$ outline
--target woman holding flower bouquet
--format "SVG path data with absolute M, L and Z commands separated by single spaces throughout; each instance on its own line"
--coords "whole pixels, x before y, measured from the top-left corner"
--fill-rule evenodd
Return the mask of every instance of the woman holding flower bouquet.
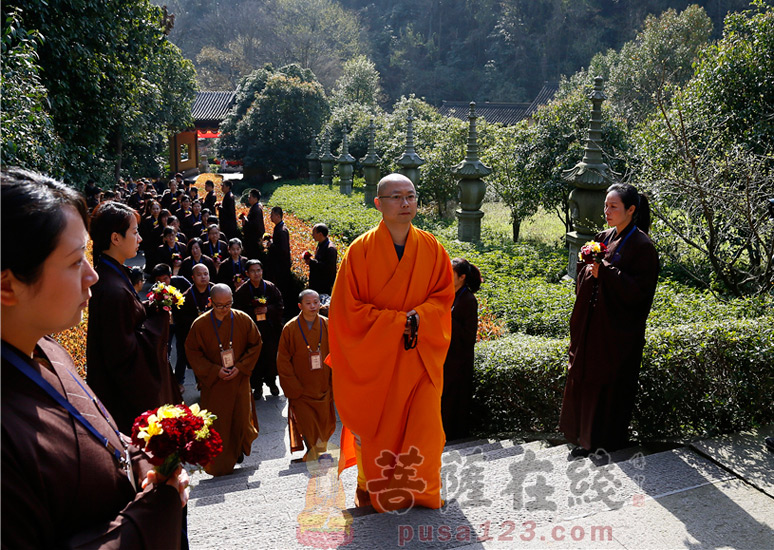
M 89 322 L 87 334 L 87 380 L 116 420 L 121 431 L 128 434 L 135 418 L 143 412 L 167 403 L 180 403 L 182 399 L 168 362 L 167 347 L 169 336 L 170 313 L 161 307 L 142 302 L 129 282 L 124 262 L 136 255 L 141 239 L 138 233 L 136 213 L 126 205 L 109 201 L 101 204 L 92 217 L 90 232 L 92 238 L 95 267 L 100 279 L 94 286 L 89 304 Z
M 108 548 L 179 548 L 181 540 L 181 502 L 187 501 L 187 476 L 183 470 L 160 484 L 147 457 L 117 430 L 112 415 L 95 399 L 93 390 L 81 379 L 68 352 L 46 334 L 67 330 L 79 322 L 97 275 L 86 258 L 88 216 L 84 200 L 72 189 L 53 180 L 17 168 L 2 172 L 2 292 L 2 453 L 2 546 L 9 548 L 52 548 L 71 547 Z
M 659 269 L 658 255 L 647 233 L 650 226 L 650 211 L 647 198 L 629 184 L 614 184 L 608 188 L 604 209 L 606 221 L 611 228 L 596 235 L 593 241 L 583 247 L 577 274 L 576 300 L 570 321 L 571 340 L 569 354 L 569 367 L 560 420 L 560 428 L 570 442 L 579 445 L 573 451 L 573 456 L 585 456 L 598 450 L 613 451 L 628 444 L 628 427 L 635 401 L 639 370 L 645 339 L 645 328 L 655 291 Z

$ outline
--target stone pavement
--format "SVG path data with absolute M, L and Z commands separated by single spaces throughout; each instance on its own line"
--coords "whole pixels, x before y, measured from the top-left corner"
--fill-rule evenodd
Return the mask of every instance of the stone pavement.
M 774 469 L 774 455 L 762 448 L 763 433 L 774 433 L 774 426 L 755 434 L 739 434 L 660 452 L 634 448 L 597 458 L 572 460 L 567 445 L 552 446 L 540 441 L 528 443 L 487 440 L 452 442 L 445 450 L 442 469 L 448 505 L 440 510 L 414 509 L 402 514 L 375 514 L 372 509 L 354 509 L 355 468 L 348 469 L 340 477 L 345 509 L 336 503 L 335 467 L 321 477 L 313 476 L 305 464 L 291 464 L 291 458 L 300 458 L 304 452 L 290 453 L 287 432 L 287 401 L 284 396 L 272 397 L 266 388 L 263 398 L 256 402 L 260 433 L 250 454 L 231 476 L 214 478 L 202 472 L 193 473 L 188 518 L 191 549 L 319 548 L 344 547 L 354 549 L 397 548 L 434 548 L 669 549 L 673 548 L 706 549 L 727 548 L 757 550 L 774 549 L 774 498 L 771 473 Z M 186 402 L 198 399 L 191 370 L 187 372 Z M 347 540 L 343 526 L 349 522 L 351 538 Z M 331 442 L 338 442 L 340 423 Z
M 445 449 L 442 468 L 447 504 L 442 510 L 413 509 L 403 514 L 377 514 L 371 509 L 354 509 L 355 468 L 347 469 L 337 482 L 334 469 L 313 472 L 304 464 L 291 464 L 291 458 L 300 458 L 304 452 L 290 453 L 287 431 L 287 399 L 273 396 L 264 388 L 264 397 L 256 402 L 260 433 L 249 454 L 232 475 L 214 478 L 200 471 L 192 475 L 188 517 L 190 548 L 205 550 L 320 548 L 374 549 L 389 548 L 457 548 L 465 550 L 498 548 L 565 549 L 713 549 L 774 550 L 774 455 L 762 446 L 765 435 L 774 435 L 774 426 L 751 432 L 716 438 L 661 452 L 636 447 L 596 458 L 572 460 L 567 445 L 552 446 L 547 443 L 485 440 L 451 442 Z M 189 405 L 199 400 L 192 372 L 187 371 L 185 399 Z M 330 447 L 334 454 L 341 427 L 339 422 Z

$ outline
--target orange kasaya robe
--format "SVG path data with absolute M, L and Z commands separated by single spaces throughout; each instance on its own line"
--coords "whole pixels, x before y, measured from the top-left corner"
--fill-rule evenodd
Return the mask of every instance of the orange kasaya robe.
M 339 415 L 346 429 L 342 432 L 340 470 L 356 463 L 352 432 L 360 437 L 362 465 L 373 505 L 379 512 L 419 505 L 435 509 L 441 506 L 441 455 L 445 441 L 441 415 L 441 398 L 443 386 L 443 366 L 451 336 L 451 308 L 454 297 L 450 259 L 445 250 L 432 235 L 411 226 L 403 255 L 399 261 L 390 233 L 382 221 L 379 226 L 354 241 L 343 259 L 332 294 L 329 319 L 330 353 L 328 361 L 333 370 L 333 389 Z M 403 336 L 407 312 L 414 309 L 419 313 L 418 343 L 415 349 L 405 350 Z

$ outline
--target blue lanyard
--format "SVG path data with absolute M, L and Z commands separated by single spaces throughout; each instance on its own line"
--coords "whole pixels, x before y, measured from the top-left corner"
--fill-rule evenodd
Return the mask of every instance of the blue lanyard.
M 626 242 L 631 235 L 637 230 L 637 226 L 635 224 L 632 228 L 625 236 L 617 247 L 611 259 L 611 263 L 617 260 L 621 256 L 621 252 Z M 608 243 L 613 236 L 613 233 L 611 233 L 606 240 L 604 244 L 607 246 Z
M 60 405 L 68 411 L 70 415 L 89 431 L 114 457 L 121 467 L 129 471 L 130 465 L 128 458 L 111 444 L 107 438 L 102 434 L 68 401 L 47 381 L 25 361 L 22 357 L 3 341 L 2 346 L 2 358 L 7 360 L 23 374 L 42 389 Z M 104 407 L 83 385 L 71 372 L 70 374 L 84 391 L 99 408 L 109 425 L 108 414 Z M 123 443 L 120 433 L 115 427 L 111 426 L 119 440 Z
M 304 333 L 301 323 L 301 319 L 302 315 L 299 315 L 297 318 L 298 325 L 302 336 L 307 347 L 310 352 L 312 351 L 307 339 Z M 320 351 L 321 342 L 322 334 L 322 320 L 318 316 L 320 327 L 320 333 L 318 342 L 318 346 L 316 351 Z
M 140 298 L 137 292 L 125 272 L 117 265 L 111 261 L 107 260 L 103 254 L 100 258 L 100 262 L 106 265 L 118 273 L 125 281 L 134 294 L 137 299 L 140 300 Z
M 213 257 L 215 253 L 219 252 L 220 249 L 219 248 L 215 251 L 213 251 L 212 245 L 211 241 L 208 240 L 208 243 L 210 254 L 211 252 L 210 257 Z
M 199 306 L 199 302 L 197 296 L 197 291 L 195 286 L 191 286 L 193 300 L 198 313 L 200 314 L 204 312 L 207 308 L 206 301 L 204 307 L 200 309 Z M 209 284 L 203 294 L 208 298 L 210 294 L 210 289 Z
M 234 274 L 240 274 L 240 275 L 244 273 L 244 270 L 242 266 L 241 259 L 234 262 L 232 259 L 232 262 Z
M 210 315 L 212 323 L 218 342 L 220 350 L 223 351 L 223 347 L 219 335 L 218 328 L 215 321 L 214 312 L 213 308 Z M 233 343 L 234 321 L 234 314 L 232 310 L 230 315 L 231 321 L 231 332 L 230 336 L 229 349 L 233 349 Z

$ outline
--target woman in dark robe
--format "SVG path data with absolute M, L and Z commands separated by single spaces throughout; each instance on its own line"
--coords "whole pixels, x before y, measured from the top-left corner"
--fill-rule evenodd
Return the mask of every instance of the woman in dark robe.
M 221 238 L 221 233 L 218 226 L 213 224 L 209 226 L 206 237 L 206 241 L 203 241 L 202 248 L 204 254 L 212 259 L 217 272 L 219 272 L 221 264 L 229 258 L 228 245 Z
M 179 275 L 191 280 L 192 276 L 192 267 L 200 263 L 204 264 L 208 269 L 210 273 L 210 280 L 215 280 L 217 276 L 217 270 L 213 260 L 202 252 L 203 246 L 202 240 L 198 238 L 193 238 L 188 241 L 188 256 L 183 261 L 180 267 Z
M 155 200 L 147 201 L 149 214 L 141 221 L 139 231 L 142 238 L 141 247 L 144 253 L 145 259 L 144 273 L 150 274 L 158 261 L 156 257 L 158 247 L 162 244 L 162 232 L 164 228 L 159 220 L 162 208 L 159 202 Z
M 596 235 L 593 240 L 607 244 L 607 252 L 601 263 L 579 264 L 576 285 L 576 300 L 570 321 L 569 367 L 560 420 L 560 429 L 571 443 L 578 445 L 572 452 L 574 456 L 585 456 L 598 450 L 612 451 L 628 446 L 628 428 L 635 402 L 639 371 L 645 340 L 646 321 L 653 301 L 659 269 L 658 255 L 647 233 L 650 226 L 650 211 L 647 198 L 629 184 L 615 184 L 609 187 L 605 202 L 605 219 L 611 228 Z
M 141 239 L 138 232 L 136 214 L 124 204 L 109 201 L 101 204 L 92 218 L 90 233 L 94 243 L 93 250 L 95 266 L 100 279 L 94 286 L 89 304 L 89 322 L 87 336 L 87 380 L 116 420 L 121 431 L 129 433 L 136 417 L 148 410 L 166 404 L 180 403 L 182 399 L 169 365 L 167 352 L 170 318 L 168 312 L 141 300 L 130 283 L 124 262 L 136 255 Z
M 117 430 L 113 419 L 94 397 L 94 392 L 80 377 L 68 352 L 46 334 L 63 331 L 79 323 L 97 275 L 86 259 L 88 217 L 84 201 L 74 190 L 53 180 L 23 170 L 2 171 L 2 380 L 2 548 L 179 548 L 181 543 L 181 502 L 187 501 L 187 474 L 182 469 L 166 483 L 158 483 L 147 457 Z M 79 413 L 97 433 L 92 433 L 74 414 Z M 103 444 L 104 438 L 118 451 L 115 455 Z
M 228 248 L 229 257 L 222 263 L 218 272 L 218 277 L 217 282 L 228 285 L 232 290 L 232 292 L 236 291 L 248 279 L 246 266 L 247 258 L 241 255 L 242 251 L 242 244 L 239 238 L 234 238 L 229 241 Z
M 444 365 L 444 383 L 441 404 L 443 425 L 447 441 L 464 438 L 470 435 L 470 412 L 473 388 L 474 356 L 474 348 L 477 336 L 478 324 L 478 303 L 474 294 L 481 286 L 481 276 L 477 267 L 463 258 L 454 258 L 452 262 L 455 297 L 452 307 L 452 333 L 450 345 Z

